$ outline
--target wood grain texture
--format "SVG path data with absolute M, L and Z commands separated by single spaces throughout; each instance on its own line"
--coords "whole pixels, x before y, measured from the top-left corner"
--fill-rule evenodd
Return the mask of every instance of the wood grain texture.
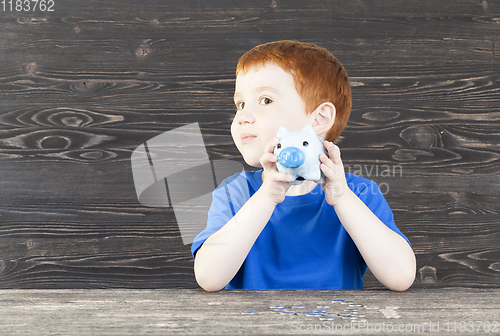
M 195 288 L 190 249 L 183 244 L 172 208 L 146 208 L 137 201 L 130 161 L 133 150 L 156 135 L 198 121 L 211 160 L 227 159 L 243 162 L 228 131 L 235 110 L 232 101 L 235 65 L 240 55 L 257 44 L 279 39 L 293 39 L 316 43 L 330 50 L 346 66 L 353 88 L 353 110 L 348 125 L 338 142 L 344 162 L 350 171 L 377 181 L 393 210 L 398 226 L 408 236 L 417 255 L 418 271 L 414 287 L 500 287 L 500 276 L 498 239 L 500 235 L 500 86 L 499 82 L 500 6 L 497 1 L 458 0 L 451 3 L 432 1 L 281 1 L 152 1 L 60 1 L 53 13 L 0 12 L 0 288 Z M 381 287 L 370 273 L 365 278 L 366 288 Z
M 411 289 L 405 293 L 397 293 L 384 290 L 275 290 L 249 291 L 231 290 L 214 293 L 207 293 L 201 290 L 119 290 L 1 290 L 0 295 L 0 328 L 4 334 L 21 334 L 40 335 L 53 334 L 76 335 L 116 335 L 133 334 L 162 335 L 185 334 L 204 335 L 208 334 L 221 335 L 247 334 L 264 335 L 317 334 L 351 334 L 366 335 L 398 333 L 416 335 L 442 334 L 451 335 L 489 335 L 498 334 L 499 289 L 472 289 L 454 288 L 450 289 Z M 272 305 L 280 305 L 295 312 L 316 310 L 320 304 L 328 306 L 321 309 L 334 313 L 342 313 L 348 309 L 357 309 L 358 320 L 348 320 L 336 315 L 333 321 L 322 321 L 316 316 L 284 315 L 271 312 Z M 400 316 L 396 319 L 387 319 L 381 310 L 390 307 Z M 360 306 L 351 307 L 347 304 L 333 303 L 332 300 L 350 301 Z M 299 303 L 305 308 L 292 308 Z M 255 314 L 241 314 L 252 310 Z

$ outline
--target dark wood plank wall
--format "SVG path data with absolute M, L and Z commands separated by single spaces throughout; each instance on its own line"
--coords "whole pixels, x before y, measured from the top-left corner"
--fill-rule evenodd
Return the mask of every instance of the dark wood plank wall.
M 242 160 L 231 139 L 229 127 L 234 111 L 232 96 L 235 65 L 240 55 L 257 44 L 280 39 L 292 39 L 316 43 L 330 50 L 345 65 L 353 85 L 354 111 L 339 143 L 347 169 L 378 181 L 394 211 L 398 226 L 410 239 L 417 256 L 418 270 L 415 286 L 454 286 L 499 287 L 500 283 L 500 187 L 500 0 L 409 1 L 405 0 L 313 1 L 280 0 L 258 1 L 165 1 L 114 0 L 55 1 L 54 12 L 0 11 L 0 288 L 195 288 L 189 244 L 183 245 L 172 209 L 143 207 L 137 200 L 131 171 L 130 154 L 138 146 L 158 134 L 194 122 L 199 122 L 210 159 Z M 366 288 L 381 287 L 369 273 L 365 280 Z

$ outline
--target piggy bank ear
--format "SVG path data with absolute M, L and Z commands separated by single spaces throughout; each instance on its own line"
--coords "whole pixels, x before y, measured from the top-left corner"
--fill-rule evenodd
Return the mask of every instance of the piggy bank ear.
M 312 136 L 317 136 L 315 131 L 313 127 L 311 125 L 307 125 L 301 130 L 307 134 L 311 135 Z
M 284 136 L 289 132 L 290 132 L 287 128 L 283 127 L 280 127 L 277 133 L 277 137 L 281 139 Z

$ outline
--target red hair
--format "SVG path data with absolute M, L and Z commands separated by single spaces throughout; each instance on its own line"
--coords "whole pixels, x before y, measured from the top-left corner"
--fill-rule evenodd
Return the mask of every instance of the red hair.
M 276 64 L 293 76 L 296 90 L 304 102 L 307 114 L 312 113 L 321 103 L 330 102 L 336 107 L 335 123 L 327 133 L 325 139 L 333 142 L 339 137 L 349 118 L 352 104 L 351 89 L 348 76 L 342 64 L 327 50 L 312 44 L 285 40 L 258 45 L 243 55 L 239 60 L 235 74 L 243 73 L 253 67 L 261 66 L 270 61 Z

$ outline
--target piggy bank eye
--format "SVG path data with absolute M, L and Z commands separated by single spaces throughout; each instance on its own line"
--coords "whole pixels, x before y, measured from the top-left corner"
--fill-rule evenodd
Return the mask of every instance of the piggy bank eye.
M 278 142 L 277 149 L 280 149 L 281 147 L 281 143 L 279 143 Z
M 304 147 L 306 147 L 310 144 L 306 141 L 304 141 L 303 144 Z

